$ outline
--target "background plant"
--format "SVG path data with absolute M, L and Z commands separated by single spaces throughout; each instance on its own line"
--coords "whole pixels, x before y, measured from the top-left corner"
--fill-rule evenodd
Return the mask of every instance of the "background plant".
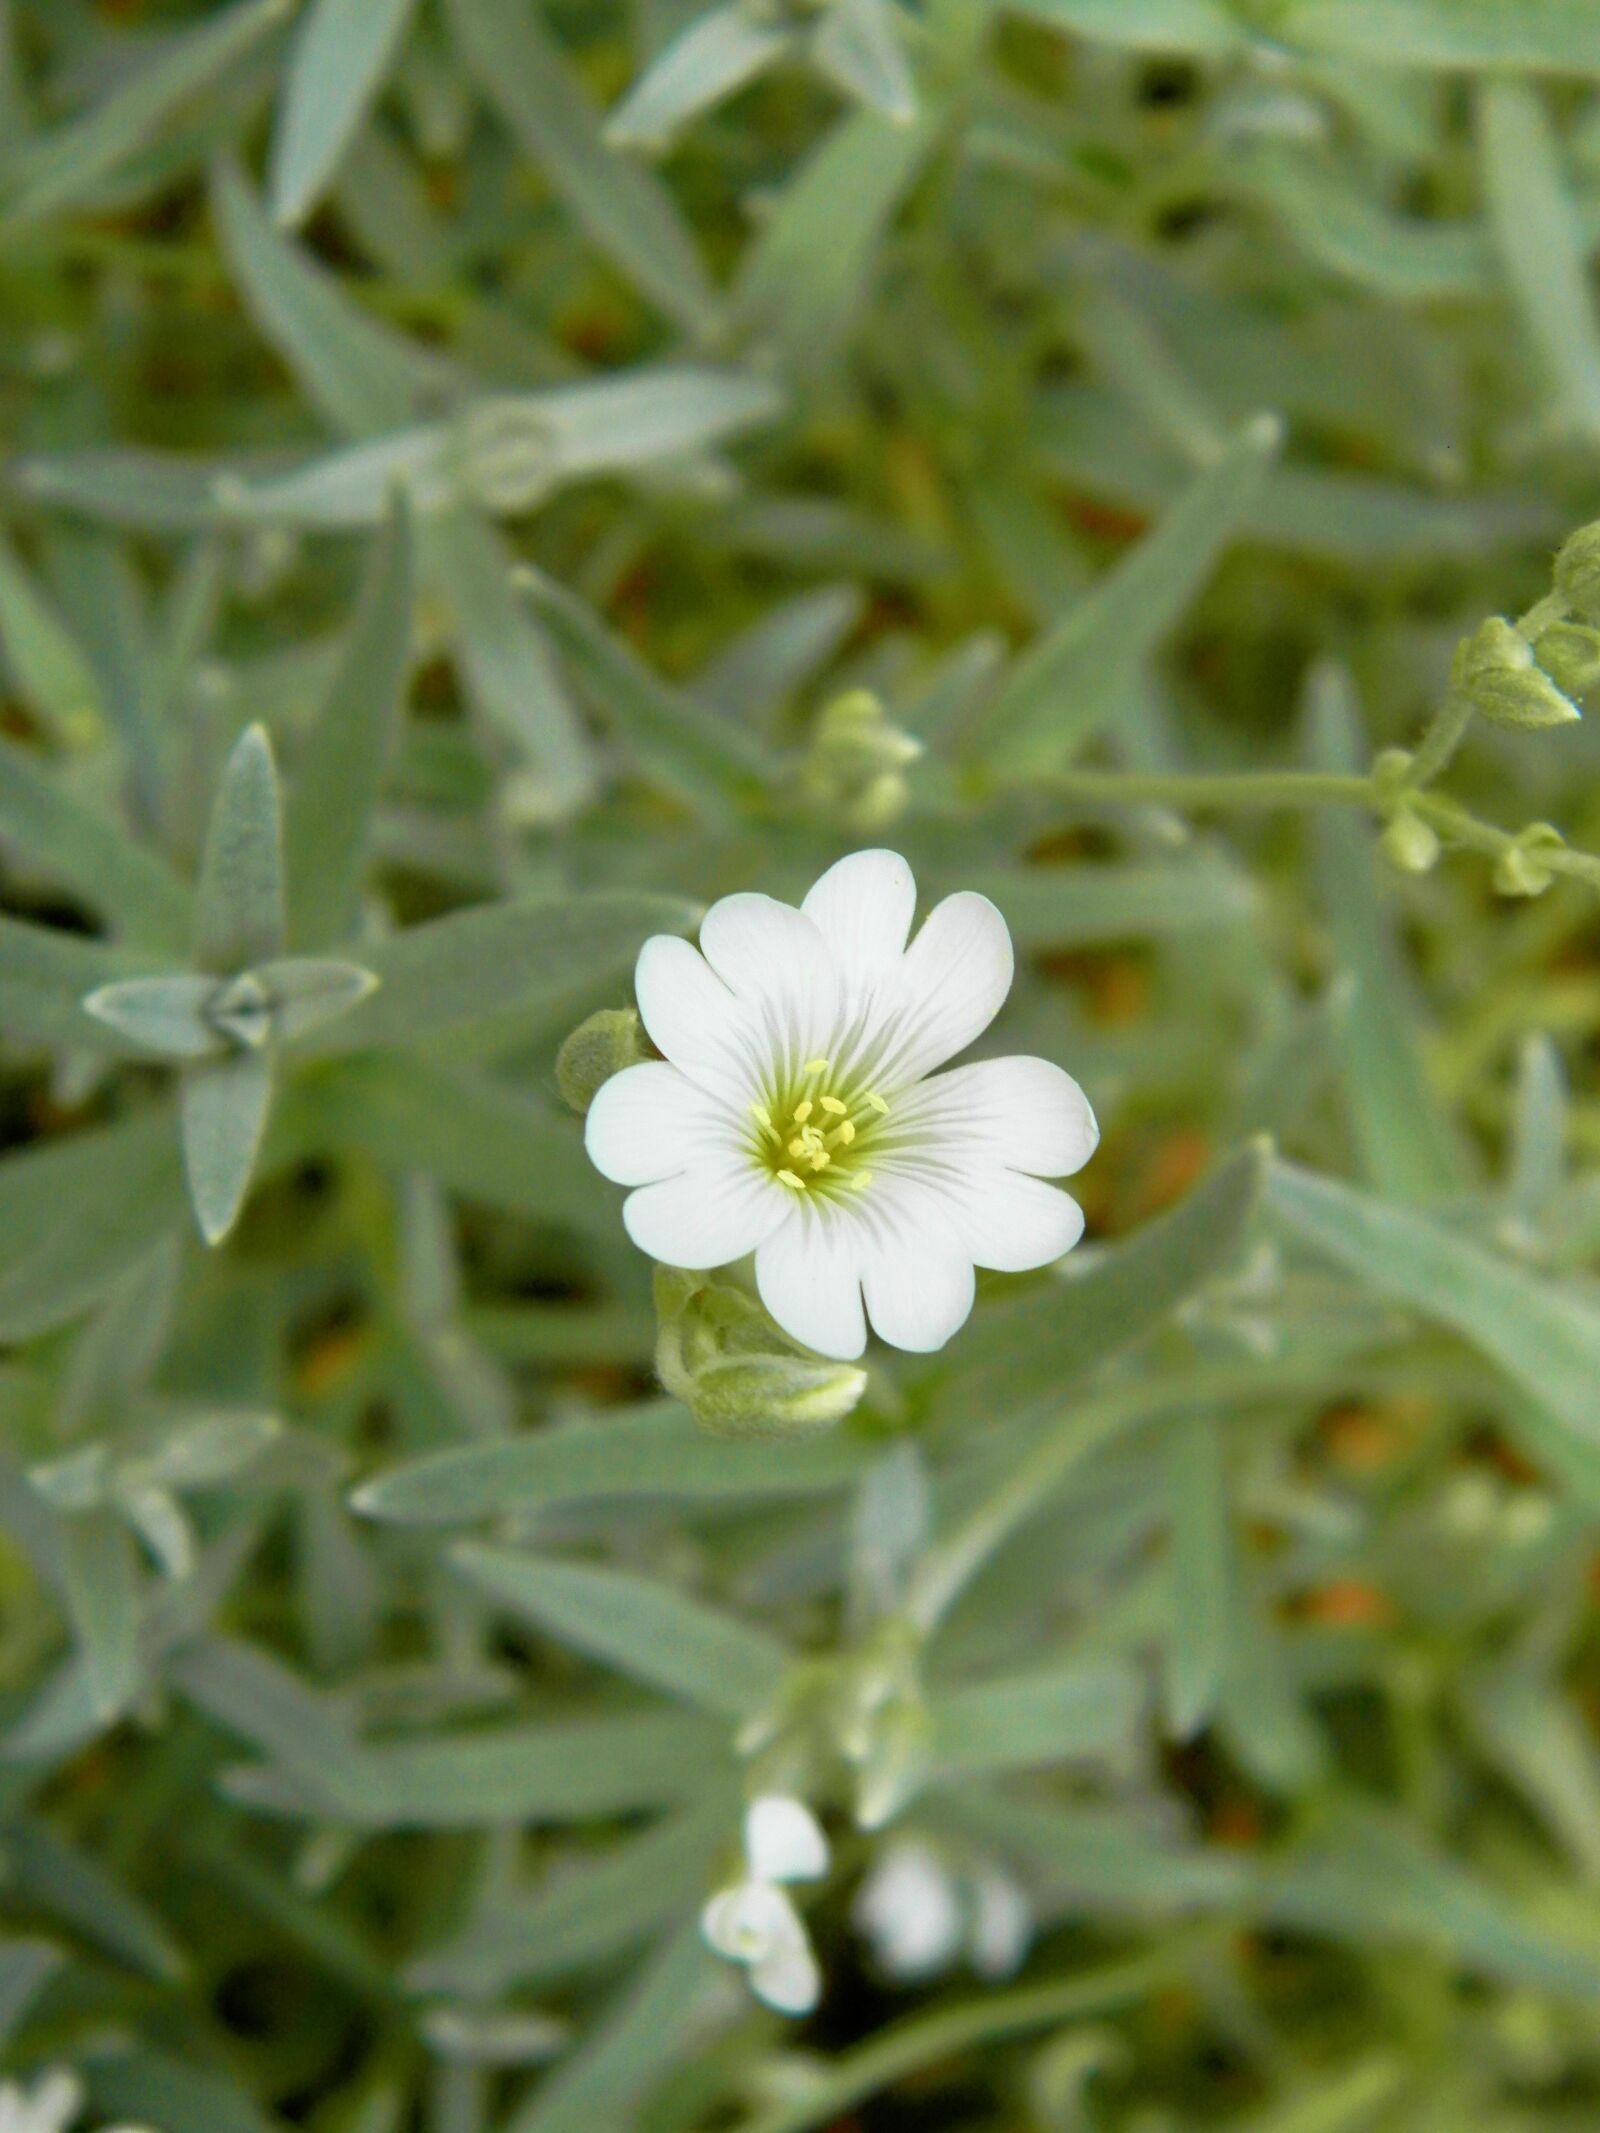
M 921 2126 L 1315 2133 L 1589 2128 L 1600 2106 L 1600 1779 L 1593 1531 L 1600 1504 L 1599 758 L 1581 710 L 1599 675 L 1600 18 L 1578 0 L 116 0 L 0 0 L 0 1050 L 0 1858 L 0 2027 L 10 2074 L 161 2133 L 540 2133 Z M 992 1282 L 952 1348 L 802 1385 L 738 1299 L 662 1281 L 658 1302 L 562 1097 L 593 1083 L 564 1038 L 626 995 L 637 944 L 742 886 L 795 895 L 844 849 L 888 840 L 929 896 L 978 887 L 1011 921 L 1021 968 L 995 1046 L 1056 1057 L 1085 1083 L 1107 1132 L 1081 1187 L 1092 1240 L 1056 1275 Z M 742 1805 L 776 1793 L 821 1814 L 830 1858 L 791 1892 L 824 1983 L 802 2024 L 762 2009 L 698 1931 L 706 1899 L 753 1875 Z

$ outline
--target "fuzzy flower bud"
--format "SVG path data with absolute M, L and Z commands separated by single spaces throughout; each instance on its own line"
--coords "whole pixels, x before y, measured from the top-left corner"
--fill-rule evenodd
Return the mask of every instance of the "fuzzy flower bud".
M 1581 696 L 1600 681 L 1600 630 L 1580 624 L 1557 623 L 1544 630 L 1538 637 L 1535 647 L 1538 663 L 1568 698 Z
M 612 1075 L 656 1056 L 646 1037 L 637 1011 L 631 1008 L 599 1010 L 571 1032 L 559 1049 L 555 1070 L 558 1087 L 563 1100 L 579 1115 L 586 1114 L 597 1091 Z
M 1512 729 L 1538 729 L 1568 724 L 1580 716 L 1578 710 L 1537 664 L 1529 641 L 1504 617 L 1489 617 L 1458 647 L 1452 667 L 1452 684 L 1489 722 Z
M 858 1366 L 808 1355 L 784 1337 L 754 1297 L 734 1286 L 661 1268 L 655 1286 L 659 1330 L 656 1371 L 665 1389 L 688 1405 L 703 1428 L 719 1437 L 794 1436 L 835 1425 L 853 1411 L 866 1389 L 867 1373 Z
M 1515 843 L 1502 853 L 1493 870 L 1494 887 L 1504 896 L 1533 897 L 1544 893 L 1554 881 L 1554 871 L 1541 855 L 1562 848 L 1565 841 L 1553 825 L 1538 822 L 1522 832 Z
M 1554 569 L 1555 588 L 1569 608 L 1585 621 L 1600 622 L 1600 520 L 1580 528 L 1570 535 L 1557 554 Z
M 909 795 L 905 772 L 922 754 L 922 743 L 889 722 L 881 702 L 867 690 L 853 690 L 829 703 L 820 714 L 802 779 L 809 797 L 824 811 L 838 814 L 852 829 L 870 831 L 883 828 L 903 810 Z
M 1380 845 L 1387 859 L 1401 871 L 1418 874 L 1430 871 L 1440 855 L 1440 840 L 1430 824 L 1410 810 L 1402 810 L 1393 816 L 1381 834 Z

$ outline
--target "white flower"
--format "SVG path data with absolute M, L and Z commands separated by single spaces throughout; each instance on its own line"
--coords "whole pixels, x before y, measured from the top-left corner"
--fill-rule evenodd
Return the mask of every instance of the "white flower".
M 746 1966 L 756 1996 L 778 2011 L 790 2014 L 810 2013 L 820 1997 L 821 1977 L 803 1922 L 782 1883 L 820 1878 L 828 1870 L 829 1854 L 826 1836 L 805 1803 L 789 1795 L 769 1794 L 750 1802 L 744 1821 L 745 1878 L 715 1893 L 702 1914 L 702 1932 L 717 1954 Z
M 0 2133 L 63 2133 L 77 2120 L 86 2098 L 83 2083 L 75 2073 L 61 2067 L 43 2072 L 30 2088 L 11 2080 L 0 2082 Z M 106 2133 L 143 2133 L 143 2128 L 125 2127 L 108 2129 Z
M 798 909 L 757 893 L 733 894 L 710 907 L 697 950 L 677 937 L 655 936 L 641 950 L 634 983 L 642 1021 L 664 1059 L 630 1067 L 603 1084 L 587 1116 L 587 1150 L 604 1175 L 633 1188 L 623 1214 L 634 1243 L 660 1262 L 702 1272 L 754 1253 L 759 1296 L 780 1328 L 816 1352 L 846 1361 L 864 1350 L 868 1318 L 884 1341 L 921 1353 L 942 1347 L 969 1315 L 976 1266 L 1018 1272 L 1052 1262 L 1076 1244 L 1084 1225 L 1077 1203 L 1043 1179 L 1071 1174 L 1092 1154 L 1099 1132 L 1085 1095 L 1063 1070 L 1039 1058 L 1004 1058 L 933 1073 L 987 1029 L 1009 992 L 1014 959 L 1003 917 L 985 897 L 966 891 L 944 899 L 909 942 L 916 886 L 904 859 L 874 849 L 844 859 L 821 877 Z
M 909 1839 L 889 1846 L 858 1891 L 851 1915 L 858 1930 L 867 1939 L 881 1968 L 892 1977 L 909 1981 L 933 1976 L 949 1966 L 960 1952 L 965 1936 L 965 1922 L 958 1885 L 929 1846 Z
M 944 1971 L 963 1955 L 982 1976 L 994 1979 L 1012 1974 L 1025 1956 L 1032 1932 L 1031 1910 L 1023 1890 L 1007 1875 L 987 1863 L 956 1873 L 930 1845 L 912 1837 L 888 1846 L 860 1887 L 851 1913 L 857 1929 L 869 1943 L 880 1969 L 896 1980 L 915 1983 Z

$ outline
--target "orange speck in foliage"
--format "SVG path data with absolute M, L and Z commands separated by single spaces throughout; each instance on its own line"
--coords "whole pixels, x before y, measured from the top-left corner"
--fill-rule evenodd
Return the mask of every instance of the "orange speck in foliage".
M 1166 1136 L 1148 1155 L 1136 1197 L 1140 1216 L 1155 1214 L 1186 1195 L 1209 1167 L 1213 1150 L 1208 1136 L 1195 1129 L 1181 1129 Z
M 307 1351 L 299 1370 L 300 1389 L 305 1396 L 315 1398 L 330 1390 L 345 1376 L 356 1368 L 369 1343 L 367 1330 L 357 1327 L 343 1327 L 320 1336 Z
M 1208 1824 L 1208 1835 L 1219 1844 L 1247 1849 L 1259 1842 L 1262 1834 L 1262 1821 L 1259 1811 L 1253 1802 L 1240 1796 L 1229 1796 L 1220 1801 L 1213 1811 Z
M 1393 1415 L 1365 1405 L 1353 1404 L 1330 1409 L 1321 1417 L 1320 1434 L 1330 1457 L 1337 1463 L 1355 1472 L 1371 1472 L 1393 1461 L 1401 1446 Z
M 1306 1595 L 1302 1612 L 1308 1618 L 1333 1627 L 1374 1628 L 1392 1625 L 1396 1617 L 1395 1607 L 1387 1595 L 1374 1586 L 1362 1580 L 1351 1578 L 1334 1580 Z
M 1143 514 L 1081 495 L 1070 495 L 1064 501 L 1064 512 L 1070 524 L 1078 531 L 1097 539 L 1120 542 L 1134 540 L 1146 530 L 1150 520 Z

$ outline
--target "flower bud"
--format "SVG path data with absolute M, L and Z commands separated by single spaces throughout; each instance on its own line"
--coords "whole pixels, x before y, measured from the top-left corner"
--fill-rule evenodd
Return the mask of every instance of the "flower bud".
M 579 1115 L 584 1115 L 604 1082 L 625 1068 L 657 1057 L 646 1036 L 638 1013 L 632 1008 L 599 1010 L 570 1033 L 559 1049 L 555 1070 L 561 1098 Z
M 1396 747 L 1381 750 L 1373 760 L 1371 772 L 1375 788 L 1380 798 L 1388 802 L 1401 798 L 1410 779 L 1415 758 L 1413 751 Z
M 697 1420 L 712 1434 L 733 1437 L 792 1435 L 832 1426 L 845 1418 L 859 1402 L 867 1384 L 867 1372 L 853 1365 L 781 1355 L 740 1357 L 708 1366 L 696 1376 L 690 1403 Z
M 803 783 L 810 798 L 823 810 L 840 815 L 853 829 L 880 830 L 902 812 L 909 796 L 905 770 L 922 755 L 922 743 L 890 722 L 880 701 L 871 692 L 859 689 L 847 692 L 826 706 L 817 720 L 811 751 L 804 768 Z
M 1504 896 L 1533 897 L 1544 893 L 1554 881 L 1554 871 L 1540 855 L 1564 847 L 1564 839 L 1552 824 L 1537 823 L 1523 831 L 1515 842 L 1502 853 L 1493 870 L 1494 887 Z
M 1600 520 L 1580 528 L 1570 535 L 1557 554 L 1554 569 L 1555 588 L 1570 610 L 1586 621 L 1600 622 Z
M 659 1329 L 654 1365 L 665 1390 L 685 1403 L 708 1433 L 726 1437 L 791 1436 L 836 1425 L 858 1406 L 868 1383 L 867 1372 L 855 1365 L 827 1360 L 799 1350 L 773 1323 L 756 1297 L 735 1285 L 663 1267 L 656 1270 L 655 1299 Z
M 1489 617 L 1458 647 L 1452 667 L 1452 685 L 1491 723 L 1514 729 L 1537 729 L 1567 724 L 1580 717 L 1578 710 L 1535 663 L 1533 650 L 1524 636 L 1504 617 Z
M 485 398 L 470 409 L 463 420 L 461 438 L 466 484 L 474 499 L 492 512 L 514 513 L 524 511 L 543 500 L 553 485 L 557 464 L 555 435 L 548 416 L 513 394 Z
M 1380 846 L 1388 860 L 1401 871 L 1418 874 L 1428 872 L 1437 861 L 1441 849 L 1440 840 L 1430 824 L 1408 809 L 1402 809 L 1389 820 L 1380 837 Z
M 1538 663 L 1568 698 L 1581 696 L 1600 680 L 1600 631 L 1582 624 L 1556 623 L 1541 633 L 1534 647 Z

